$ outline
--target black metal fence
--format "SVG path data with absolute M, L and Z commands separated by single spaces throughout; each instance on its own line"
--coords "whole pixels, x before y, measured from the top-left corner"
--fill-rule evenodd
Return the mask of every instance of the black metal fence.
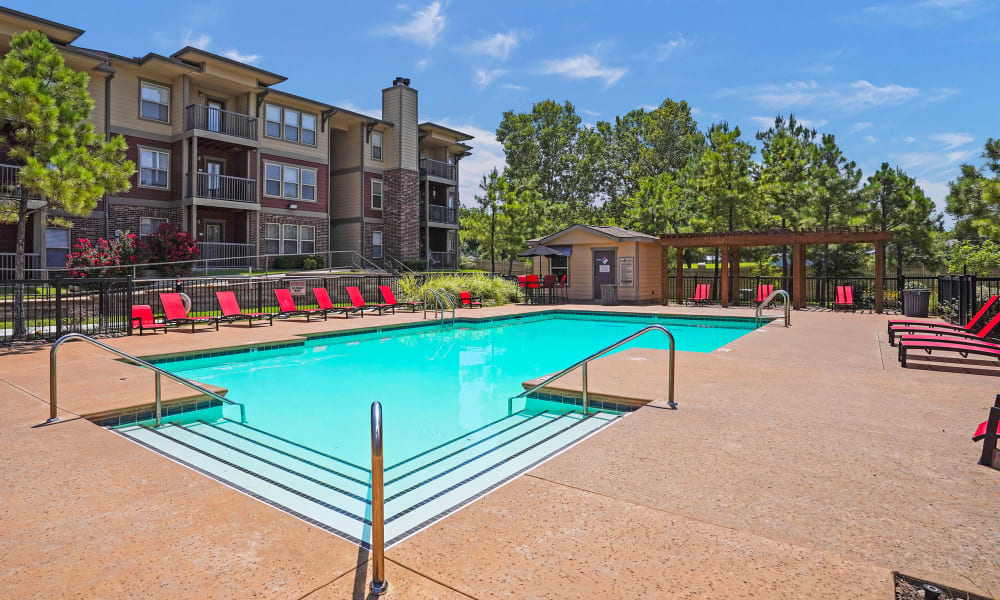
M 0 343 L 33 340 L 51 340 L 71 331 L 90 335 L 124 335 L 130 332 L 131 298 L 132 282 L 127 278 L 77 279 L 53 278 L 3 282 L 0 286 Z

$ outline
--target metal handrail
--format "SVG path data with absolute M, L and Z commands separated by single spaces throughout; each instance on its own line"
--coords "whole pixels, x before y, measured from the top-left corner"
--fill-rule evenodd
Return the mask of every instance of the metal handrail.
M 371 593 L 377 596 L 385 593 L 388 586 L 384 569 L 384 505 L 383 452 L 383 432 L 381 403 L 376 401 L 371 404 L 371 475 L 372 479 L 371 494 L 371 548 L 373 557 L 372 580 L 370 587 Z
M 401 267 L 401 269 L 393 267 L 393 270 L 403 272 L 410 273 L 414 273 L 415 271 L 402 262 L 391 255 L 383 252 L 383 257 L 391 263 L 393 263 L 399 267 Z
M 422 297 L 424 308 L 423 318 L 426 319 L 427 309 L 428 303 L 425 301 L 428 293 L 433 294 L 435 301 L 435 307 L 432 312 L 440 313 L 440 324 L 444 326 L 444 321 L 446 306 L 442 299 L 441 294 L 448 298 L 451 308 L 452 313 L 451 320 L 454 324 L 455 316 L 456 302 L 452 296 L 445 290 L 441 289 L 427 288 L 424 292 Z
M 57 339 L 53 344 L 50 350 L 50 371 L 49 384 L 50 406 L 50 418 L 45 422 L 50 423 L 58 421 L 57 410 L 57 350 L 65 342 L 75 340 L 82 340 L 104 349 L 125 359 L 140 367 L 147 368 L 155 372 L 155 402 L 156 428 L 161 425 L 162 408 L 161 391 L 161 375 L 227 404 L 240 406 L 240 421 L 245 423 L 245 408 L 243 404 L 224 397 L 190 381 L 99 341 L 80 333 L 68 333 Z
M 780 295 L 783 299 L 784 311 L 784 327 L 790 327 L 790 295 L 784 290 L 779 289 L 772 292 L 755 308 L 755 327 L 759 327 L 762 316 L 762 309 L 776 297 Z
M 659 325 L 650 325 L 635 333 L 626 337 L 611 345 L 577 362 L 529 389 L 509 399 L 509 403 L 548 385 L 561 378 L 577 368 L 582 366 L 582 392 L 583 414 L 588 414 L 589 410 L 587 365 L 592 361 L 617 348 L 651 331 L 659 331 L 667 335 L 669 342 L 668 373 L 668 403 L 670 407 L 676 409 L 677 405 L 674 399 L 675 347 L 675 338 L 666 327 Z

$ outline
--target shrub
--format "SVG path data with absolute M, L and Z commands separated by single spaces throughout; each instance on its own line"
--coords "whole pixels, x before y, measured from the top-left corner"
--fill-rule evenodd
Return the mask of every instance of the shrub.
M 313 255 L 284 255 L 276 257 L 273 262 L 273 268 L 277 270 L 287 270 L 304 269 L 309 270 L 323 268 L 326 266 L 326 258 L 324 254 L 315 254 Z
M 172 277 L 183 275 L 189 272 L 193 267 L 193 262 L 200 254 L 195 238 L 190 234 L 181 230 L 178 226 L 170 223 L 164 223 L 141 244 L 147 262 L 154 263 L 182 263 L 158 265 L 155 267 L 167 276 Z
M 119 239 L 110 241 L 100 238 L 95 244 L 85 238 L 79 238 L 68 255 L 66 265 L 74 277 L 85 278 L 118 277 L 124 276 L 130 273 L 129 269 L 120 267 L 141 263 L 144 258 L 143 245 L 139 242 L 134 234 L 127 234 Z
M 518 298 L 519 289 L 516 283 L 508 280 L 482 273 L 475 274 L 451 274 L 429 275 L 423 278 L 412 275 L 407 275 L 400 280 L 398 286 L 400 298 L 409 301 L 422 301 L 424 292 L 429 288 L 444 290 L 457 300 L 461 291 L 468 291 L 471 295 L 481 297 L 485 306 L 497 306 L 515 302 Z

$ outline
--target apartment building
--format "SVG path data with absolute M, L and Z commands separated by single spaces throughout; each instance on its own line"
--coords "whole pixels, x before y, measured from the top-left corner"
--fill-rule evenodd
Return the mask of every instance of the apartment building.
M 459 160 L 471 152 L 470 135 L 418 119 L 418 92 L 399 76 L 382 93 L 382 117 L 377 118 L 277 89 L 286 77 L 190 46 L 167 56 L 153 53 L 131 58 L 78 44 L 84 30 L 0 7 L 0 48 L 6 48 L 12 36 L 26 30 L 40 30 L 59 48 L 67 65 L 90 75 L 89 92 L 94 101 L 91 122 L 108 136 L 123 135 L 128 145 L 128 157 L 138 166 L 129 193 L 103 198 L 88 217 L 69 216 L 72 228 L 53 226 L 45 213 L 34 213 L 28 227 L 29 268 L 59 268 L 76 238 L 110 238 L 128 231 L 145 237 L 167 221 L 196 235 L 203 257 L 215 259 L 218 266 L 250 266 L 251 256 L 334 252 L 334 257 L 355 252 L 376 263 L 421 262 L 432 268 L 455 268 L 459 238 L 458 199 Z M 14 249 L 15 226 L 0 224 L 0 270 L 6 266 Z M 0 195 L 17 194 L 16 165 L 1 165 Z

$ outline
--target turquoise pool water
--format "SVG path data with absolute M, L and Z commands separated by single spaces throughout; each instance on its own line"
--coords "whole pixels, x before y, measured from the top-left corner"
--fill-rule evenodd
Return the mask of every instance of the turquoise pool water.
M 299 347 L 165 363 L 160 365 L 189 379 L 229 388 L 228 397 L 245 404 L 248 424 L 359 465 L 367 465 L 370 457 L 370 403 L 377 400 L 383 403 L 386 465 L 390 465 L 507 416 L 508 398 L 522 391 L 521 382 L 561 369 L 650 324 L 665 324 L 675 336 L 678 351 L 710 352 L 753 330 L 753 320 L 699 320 L 645 316 L 566 314 L 405 329 L 311 340 Z M 665 336 L 652 332 L 624 347 L 668 348 Z M 513 406 L 515 412 L 526 408 L 524 398 Z

